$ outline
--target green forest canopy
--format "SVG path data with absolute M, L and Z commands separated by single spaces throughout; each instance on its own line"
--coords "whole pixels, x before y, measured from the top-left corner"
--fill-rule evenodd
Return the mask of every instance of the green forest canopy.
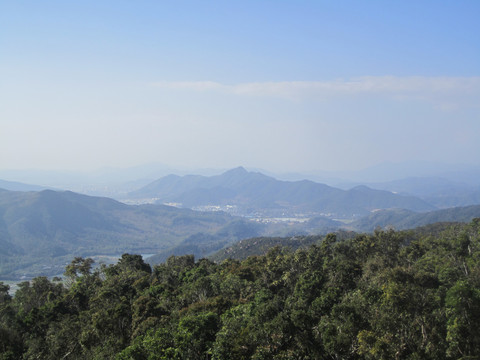
M 93 269 L 91 259 L 77 258 L 65 269 L 66 280 L 62 282 L 41 277 L 21 284 L 14 298 L 9 295 L 8 286 L 0 283 L 0 359 L 320 359 L 478 359 L 480 350 L 480 218 L 466 225 L 455 225 L 442 232 L 376 231 L 372 235 L 360 234 L 350 239 L 340 240 L 332 233 L 310 247 L 292 252 L 276 246 L 263 256 L 252 256 L 242 261 L 226 260 L 218 264 L 203 258 L 196 262 L 193 256 L 170 257 L 165 263 L 152 268 L 138 255 L 124 254 L 117 264 Z

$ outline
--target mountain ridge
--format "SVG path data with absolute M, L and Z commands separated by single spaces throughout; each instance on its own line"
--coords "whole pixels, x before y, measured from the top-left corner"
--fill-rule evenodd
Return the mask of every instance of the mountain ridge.
M 471 206 L 449 208 L 423 213 L 419 213 L 403 209 L 392 209 L 380 210 L 353 222 L 344 228 L 351 230 L 362 232 L 372 232 L 378 227 L 392 227 L 398 230 L 405 230 L 419 227 L 434 223 L 447 222 L 467 222 L 480 217 L 480 205 L 469 205 Z
M 160 203 L 177 203 L 189 208 L 204 206 L 223 205 L 234 205 L 239 207 L 242 215 L 249 215 L 249 210 L 269 211 L 272 216 L 275 209 L 277 213 L 288 212 L 292 214 L 300 212 L 330 213 L 334 216 L 348 217 L 366 215 L 371 211 L 378 208 L 402 207 L 417 211 L 426 211 L 436 209 L 432 205 L 416 197 L 399 195 L 383 190 L 375 190 L 365 186 L 346 190 L 336 188 L 309 180 L 291 181 L 278 180 L 272 177 L 256 172 L 250 172 L 241 167 L 237 167 L 219 175 L 208 177 L 198 175 L 182 176 L 170 175 L 159 179 L 136 191 L 129 193 L 131 198 L 151 198 Z

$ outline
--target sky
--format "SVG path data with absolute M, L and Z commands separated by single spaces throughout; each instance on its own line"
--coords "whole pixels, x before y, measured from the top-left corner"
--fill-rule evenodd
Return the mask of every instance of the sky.
M 244 1 L 109 1 L 45 1 L 0 0 L 0 169 L 49 169 L 90 170 L 105 167 L 127 167 L 150 163 L 159 163 L 188 168 L 229 168 L 243 166 L 282 172 L 357 170 L 385 162 L 427 161 L 480 165 L 480 4 L 478 0 L 332 1 Z

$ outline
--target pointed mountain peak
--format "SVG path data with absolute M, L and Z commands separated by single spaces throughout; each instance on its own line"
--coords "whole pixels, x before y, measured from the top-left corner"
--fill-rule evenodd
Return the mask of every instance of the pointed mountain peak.
M 245 167 L 240 166 L 235 168 L 234 168 L 225 172 L 224 174 L 245 174 L 249 172 L 244 168 Z

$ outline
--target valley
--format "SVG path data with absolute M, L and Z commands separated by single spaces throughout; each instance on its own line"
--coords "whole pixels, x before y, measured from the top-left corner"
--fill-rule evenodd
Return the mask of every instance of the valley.
M 371 232 L 379 227 L 403 230 L 438 222 L 468 222 L 480 215 L 480 205 L 459 206 L 441 209 L 425 200 L 434 192 L 432 186 L 422 193 L 419 179 L 415 179 L 416 196 L 404 192 L 400 194 L 392 191 L 373 189 L 364 185 L 358 185 L 346 190 L 308 180 L 286 181 L 239 167 L 213 176 L 191 175 L 168 175 L 150 183 L 138 182 L 138 188 L 119 201 L 111 198 L 85 195 L 73 192 L 47 189 L 37 186 L 11 182 L 1 182 L 8 190 L 0 190 L 0 278 L 16 280 L 29 279 L 39 275 L 52 276 L 61 274 L 65 266 L 76 256 L 91 257 L 98 263 L 112 264 L 123 253 L 152 254 L 148 261 L 153 264 L 162 262 L 172 255 L 192 254 L 198 258 L 209 256 L 241 240 L 258 237 L 283 237 L 320 235 L 335 231 Z M 446 182 L 438 181 L 440 188 L 445 188 Z

